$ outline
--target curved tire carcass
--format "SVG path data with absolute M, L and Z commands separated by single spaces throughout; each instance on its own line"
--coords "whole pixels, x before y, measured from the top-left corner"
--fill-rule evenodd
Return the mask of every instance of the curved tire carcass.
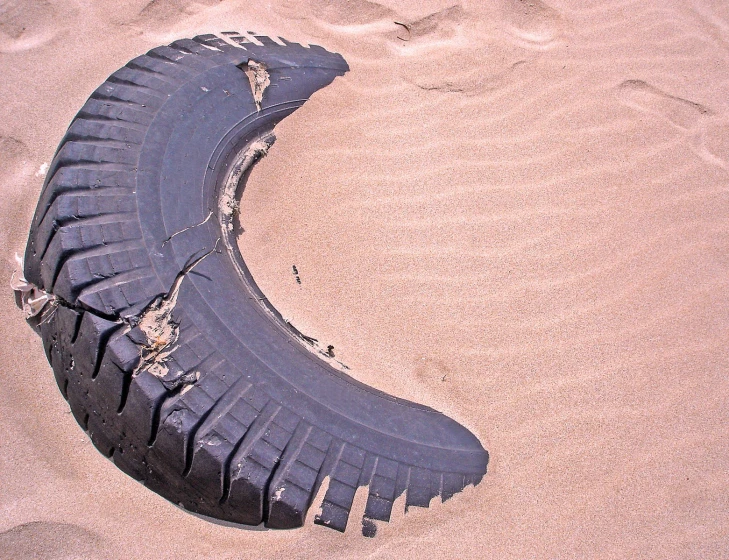
M 56 297 L 56 305 L 46 311 L 39 325 L 46 353 L 73 413 L 98 449 L 125 471 L 171 501 L 193 511 L 232 522 L 279 528 L 299 527 L 325 478 L 330 481 L 316 522 L 343 532 L 357 487 L 369 486 L 362 531 L 374 535 L 374 520 L 388 521 L 395 499 L 406 491 L 406 506 L 426 507 L 436 495 L 446 500 L 469 484 L 478 484 L 486 470 L 488 455 L 471 432 L 435 410 L 383 394 L 355 381 L 307 349 L 305 340 L 264 300 L 236 247 L 233 218 L 236 196 L 256 160 L 267 152 L 275 124 L 301 106 L 315 92 L 349 70 L 343 58 L 326 50 L 258 37 L 255 43 L 235 34 L 224 39 L 208 34 L 154 49 L 115 72 L 94 92 L 72 122 L 52 161 L 32 224 L 25 260 L 25 278 Z

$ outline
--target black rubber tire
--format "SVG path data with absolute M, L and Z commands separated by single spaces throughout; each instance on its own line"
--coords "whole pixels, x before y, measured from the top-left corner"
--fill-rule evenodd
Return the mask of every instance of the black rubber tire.
M 316 522 L 343 532 L 357 487 L 369 486 L 362 532 L 374 535 L 374 520 L 388 521 L 394 500 L 407 490 L 406 505 L 426 507 L 436 495 L 445 500 L 468 485 L 480 482 L 489 457 L 475 436 L 459 424 L 432 409 L 386 395 L 360 384 L 308 350 L 305 341 L 265 302 L 231 238 L 229 217 L 219 200 L 239 172 L 241 189 L 252 164 L 265 150 L 249 150 L 271 135 L 274 125 L 302 105 L 312 93 L 349 70 L 344 58 L 320 48 L 256 37 L 262 46 L 232 32 L 223 39 L 209 34 L 155 48 L 114 73 L 92 95 L 73 120 L 51 164 L 31 228 L 25 259 L 25 278 L 58 298 L 38 324 L 45 349 L 61 390 L 75 416 L 99 450 L 124 471 L 173 502 L 195 512 L 236 523 L 282 528 L 301 527 L 314 496 L 327 476 L 331 479 Z M 168 306 L 174 346 L 165 338 L 156 366 L 149 359 L 154 346 L 139 318 Z M 263 67 L 270 82 L 257 105 L 247 73 Z

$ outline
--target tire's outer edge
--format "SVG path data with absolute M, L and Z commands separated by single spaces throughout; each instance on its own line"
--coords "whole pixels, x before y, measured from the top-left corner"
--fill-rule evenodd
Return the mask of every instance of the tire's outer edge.
M 231 199 L 245 183 L 252 164 L 271 146 L 275 125 L 349 68 L 342 57 L 320 48 L 231 33 L 223 37 L 204 35 L 159 47 L 127 63 L 95 91 L 71 123 L 50 167 L 31 227 L 25 258 L 25 278 L 57 298 L 37 324 L 59 386 L 79 424 L 88 432 L 94 444 L 121 469 L 171 501 L 192 511 L 231 522 L 279 528 L 301 527 L 317 492 L 328 477 L 329 484 L 315 522 L 343 532 L 357 489 L 369 487 L 362 529 L 367 537 L 376 534 L 375 521 L 388 521 L 396 498 L 406 492 L 405 506 L 427 507 L 435 496 L 444 501 L 484 476 L 489 458 L 476 437 L 463 427 L 435 410 L 384 394 L 354 380 L 307 349 L 305 338 L 286 323 L 260 292 L 235 244 Z M 258 78 L 265 87 L 254 92 Z

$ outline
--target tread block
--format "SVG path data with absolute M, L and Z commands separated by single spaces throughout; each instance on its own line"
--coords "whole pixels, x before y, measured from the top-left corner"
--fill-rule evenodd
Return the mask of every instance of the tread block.
M 62 305 L 58 305 L 46 311 L 39 325 L 40 330 L 46 355 L 52 367 L 56 381 L 63 395 L 67 400 L 67 389 L 69 372 L 75 365 L 71 351 L 73 342 L 77 335 L 83 313 Z
M 165 293 L 165 288 L 154 274 L 153 269 L 144 267 L 130 270 L 109 277 L 87 285 L 78 292 L 77 301 L 88 309 L 95 310 L 108 316 L 116 316 L 134 307 L 144 308 L 157 296 Z
M 159 75 L 126 66 L 111 74 L 109 81 L 116 81 L 116 83 L 125 83 L 131 86 L 136 86 L 150 90 L 150 96 L 154 91 L 163 96 L 168 96 L 178 89 L 181 85 L 181 81 L 164 79 Z
M 304 423 L 300 423 L 297 427 L 281 458 L 281 462 L 269 486 L 268 495 L 268 518 L 265 526 L 273 528 L 295 528 L 303 525 L 316 485 L 319 469 L 323 463 L 326 454 L 308 443 L 314 428 Z M 306 450 L 308 462 L 315 466 L 310 466 L 304 463 L 299 459 Z
M 365 517 L 370 519 L 384 521 L 389 521 L 393 505 L 396 498 L 398 465 L 396 462 L 380 457 L 377 462 L 369 487 L 369 492 L 365 512 Z
M 113 433 L 102 418 L 95 414 L 91 413 L 87 423 L 87 430 L 94 446 L 106 457 L 111 457 L 114 452 L 115 448 Z
M 87 426 L 89 415 L 86 405 L 86 400 L 85 395 L 79 388 L 77 384 L 73 383 L 71 378 L 67 390 L 67 399 L 72 413 L 77 422 L 85 432 L 87 430 Z
M 53 293 L 68 302 L 75 303 L 77 297 L 84 288 L 96 282 L 136 268 L 148 266 L 148 257 L 140 239 L 134 239 L 130 241 L 103 242 L 72 253 L 70 249 L 62 250 L 57 246 L 43 261 L 42 270 L 47 285 L 52 287 Z M 77 231 L 69 233 L 67 245 L 83 244 L 82 232 Z M 47 263 L 47 267 L 43 267 Z
M 137 145 L 122 143 L 101 142 L 96 140 L 68 140 L 63 145 L 55 157 L 49 172 L 54 171 L 59 166 L 68 163 L 86 162 L 95 163 L 110 163 L 132 167 L 136 164 L 139 156 L 139 149 Z
M 67 193 L 79 194 L 83 193 L 92 196 L 103 195 L 132 195 L 136 179 L 129 169 L 122 169 L 114 164 L 73 164 L 58 165 L 55 169 L 53 174 L 49 174 L 49 179 L 39 201 L 40 210 L 36 212 L 33 222 L 33 227 L 26 252 L 26 278 L 35 283 L 41 282 L 40 275 L 40 255 L 46 251 L 48 239 L 43 238 L 39 240 L 36 234 L 37 229 L 44 220 L 56 199 Z M 112 165 L 113 168 L 104 167 L 107 165 Z
M 122 403 L 127 386 L 131 381 L 131 372 L 126 372 L 119 367 L 114 361 L 108 347 L 101 364 L 97 376 L 94 381 L 95 396 L 99 407 L 105 415 L 116 414 Z
M 99 193 L 105 188 L 113 187 L 120 188 L 130 193 L 134 188 L 136 181 L 134 174 L 129 169 L 113 168 L 106 167 L 92 163 L 81 164 L 75 162 L 66 166 L 58 166 L 55 173 L 51 178 L 46 189 L 48 198 L 42 197 L 45 209 L 61 194 L 68 192 L 86 191 L 94 196 Z
M 230 386 L 221 380 L 217 372 L 228 367 L 229 367 L 223 359 L 218 364 L 211 366 L 207 372 L 203 375 L 190 392 L 190 397 L 194 396 L 198 390 L 202 390 L 216 402 L 229 390 Z M 182 398 L 187 402 L 186 394 Z M 250 385 L 244 381 L 242 382 L 250 387 Z
M 110 140 L 132 145 L 140 145 L 143 143 L 146 131 L 146 127 L 131 123 L 127 124 L 120 121 L 98 120 L 92 120 L 81 118 L 76 118 L 67 131 L 62 142 L 75 141 L 99 141 Z
M 203 46 L 203 44 L 190 39 L 184 39 L 178 40 L 170 44 L 171 47 L 185 52 L 211 58 L 219 58 L 220 52 L 219 50 Z
M 247 48 L 248 45 L 252 45 L 253 43 L 248 39 L 244 36 L 240 35 L 235 35 L 237 36 L 231 36 L 230 39 L 235 42 L 239 45 L 244 48 Z
M 75 362 L 75 373 L 85 378 L 89 381 L 96 376 L 104 353 L 107 346 L 107 342 L 113 333 L 123 326 L 119 323 L 104 319 L 92 313 L 84 313 L 77 336 L 73 345 L 73 351 Z
M 158 58 L 153 58 L 145 54 L 134 59 L 127 63 L 126 67 L 139 72 L 145 72 L 157 76 L 159 80 L 164 80 L 179 87 L 197 74 L 197 73 L 186 67 L 169 61 Z
M 45 269 L 48 275 L 48 280 L 51 280 L 50 274 L 55 271 L 59 260 L 66 256 L 88 248 L 97 247 L 112 243 L 120 243 L 132 239 L 137 239 L 141 237 L 141 232 L 138 225 L 130 214 L 113 214 L 84 218 L 80 218 L 58 228 L 51 239 L 43 259 L 47 265 Z
M 257 525 L 263 521 L 268 483 L 284 449 L 275 447 L 271 442 L 269 436 L 275 428 L 274 420 L 281 413 L 285 420 L 286 414 L 277 403 L 270 401 L 256 418 L 244 437 L 237 445 L 228 467 L 229 471 L 224 474 L 228 481 L 224 486 L 223 500 L 231 510 L 235 512 L 235 518 L 238 522 Z
M 117 467 L 126 474 L 135 480 L 143 482 L 146 477 L 146 465 L 138 458 L 138 454 L 134 453 L 124 453 L 124 447 L 118 443 L 115 446 L 114 453 L 112 456 L 112 460 Z
M 304 525 L 307 510 L 310 504 L 312 494 L 309 489 L 305 489 L 290 482 L 278 486 L 270 498 L 269 504 L 268 517 L 266 524 L 267 527 L 277 529 L 291 529 L 300 527 Z
M 105 99 L 89 98 L 77 115 L 77 118 L 101 118 L 124 123 L 136 124 L 146 127 L 151 123 L 155 113 L 147 107 L 133 105 L 123 101 L 121 102 L 110 99 Z
M 281 47 L 281 45 L 280 45 L 268 36 L 262 35 L 254 35 L 255 39 L 259 41 L 263 46 L 270 47 Z
M 224 488 L 224 474 L 229 458 L 235 450 L 235 445 L 227 438 L 222 436 L 220 432 L 224 431 L 231 435 L 238 433 L 242 438 L 247 430 L 247 426 L 240 424 L 234 425 L 228 420 L 226 429 L 212 430 L 195 439 L 194 444 L 192 463 L 187 479 L 190 484 L 198 488 L 204 493 L 219 500 L 223 498 Z
M 356 491 L 356 487 L 352 487 L 335 480 L 331 480 L 322 505 L 321 513 L 315 517 L 314 523 L 327 526 L 343 533 L 346 528 L 350 511 Z
M 237 49 L 222 39 L 214 35 L 210 34 L 202 35 L 195 36 L 192 40 L 198 43 L 212 47 L 220 50 L 226 52 L 235 52 Z
M 190 447 L 187 459 L 189 466 L 186 475 L 191 484 L 202 487 L 209 487 L 212 496 L 221 500 L 224 492 L 224 475 L 236 447 L 242 440 L 260 413 L 243 399 L 253 386 L 240 379 L 238 383 L 226 393 L 220 396 L 209 410 L 202 423 L 191 433 Z M 209 484 L 216 480 L 218 484 Z
M 444 502 L 451 498 L 451 497 L 465 488 L 466 484 L 464 475 L 459 473 L 443 473 L 442 496 L 442 501 Z
M 188 445 L 188 440 L 190 433 L 199 422 L 201 417 L 178 402 L 161 423 L 154 444 L 154 452 L 161 457 L 165 457 L 169 467 L 180 474 L 184 472 L 186 465 L 185 461 Z
M 351 506 L 358 486 L 362 477 L 365 464 L 366 452 L 354 446 L 345 444 L 342 448 L 339 459 L 332 470 L 329 487 L 325 495 L 321 513 L 315 519 L 315 523 L 324 525 L 343 532 L 346 527 Z M 365 474 L 366 479 L 370 477 Z
M 36 231 L 36 238 L 39 246 L 45 248 L 58 230 L 62 227 L 84 219 L 91 220 L 110 215 L 123 216 L 127 219 L 136 219 L 136 202 L 131 194 L 122 194 L 117 191 L 109 193 L 91 193 L 87 191 L 63 193 L 55 199 Z
M 333 474 L 336 480 L 353 487 L 356 487 L 359 481 L 361 470 L 343 460 L 340 460 Z
M 123 422 L 127 427 L 127 432 L 136 434 L 141 441 L 152 441 L 156 433 L 156 421 L 159 408 L 167 395 L 167 391 L 159 379 L 145 370 L 141 370 L 132 377 L 126 402 L 121 414 Z
M 147 56 L 152 58 L 156 58 L 190 68 L 199 72 L 205 71 L 217 65 L 213 59 L 209 58 L 200 57 L 193 54 L 186 53 L 169 46 L 161 46 L 148 51 Z
M 125 102 L 132 105 L 136 110 L 148 109 L 150 113 L 159 110 L 168 97 L 143 87 L 120 83 L 105 82 L 92 94 L 92 98 L 101 100 L 118 101 Z
M 394 502 L 374 494 L 369 494 L 366 505 L 365 514 L 366 519 L 388 522 L 390 521 L 393 505 Z
M 408 484 L 406 499 L 406 509 L 412 506 L 427 508 L 433 498 L 439 494 L 440 484 L 440 475 L 429 470 L 416 467 L 410 469 L 410 478 Z
M 206 419 L 208 414 L 215 406 L 216 398 L 207 393 L 200 384 L 196 383 L 187 389 L 165 402 L 160 413 L 161 423 L 154 445 L 154 453 L 161 457 L 166 457 L 169 467 L 179 474 L 186 475 L 194 452 L 195 438 L 197 431 Z

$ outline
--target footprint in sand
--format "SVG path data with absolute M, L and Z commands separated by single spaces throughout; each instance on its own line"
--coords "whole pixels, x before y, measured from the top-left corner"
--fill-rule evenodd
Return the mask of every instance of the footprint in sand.
M 96 534 L 77 525 L 71 524 L 40 521 L 36 521 L 18 525 L 0 533 L 0 549 L 3 558 L 10 558 L 19 559 L 24 558 L 45 559 L 68 558 L 100 558 L 106 556 L 101 554 L 104 549 L 102 539 Z
M 22 51 L 41 46 L 52 40 L 59 30 L 56 10 L 49 2 L 41 0 L 2 0 L 0 4 L 0 52 L 8 53 Z
M 322 23 L 338 26 L 356 26 L 388 21 L 391 25 L 393 19 L 397 19 L 395 12 L 380 4 L 366 0 L 345 0 L 334 2 L 327 0 L 310 0 L 310 11 L 316 20 Z
M 725 140 L 729 124 L 720 120 L 711 109 L 696 102 L 667 93 L 642 80 L 626 80 L 617 87 L 617 96 L 622 103 L 633 109 L 654 115 L 669 123 L 685 135 L 691 149 L 707 163 L 728 169 L 729 145 Z
M 412 48 L 434 42 L 440 44 L 451 39 L 459 33 L 464 11 L 460 5 L 454 5 L 436 12 L 428 14 L 414 21 L 406 19 L 395 11 L 380 4 L 366 0 L 348 0 L 340 2 L 331 2 L 327 0 L 310 0 L 309 9 L 316 22 L 323 26 L 350 27 L 349 31 L 362 32 L 379 32 L 378 37 L 384 36 L 395 45 Z
M 492 33 L 489 22 L 480 13 L 467 11 L 458 4 L 409 22 L 405 22 L 396 32 L 390 32 L 388 37 L 393 47 L 401 56 L 399 63 L 405 80 L 426 91 L 471 95 L 502 87 L 513 78 L 513 73 L 525 62 L 512 46 L 499 44 L 496 40 L 489 43 L 487 47 L 476 46 L 484 42 L 483 38 Z
M 725 117 L 722 119 L 709 119 L 702 128 L 699 139 L 699 144 L 697 153 L 707 162 L 715 165 L 729 171 L 729 119 Z
M 386 46 L 398 56 L 395 63 L 406 81 L 426 90 L 454 93 L 472 91 L 484 78 L 482 54 L 475 49 L 468 36 L 478 33 L 473 15 L 466 12 L 459 3 L 434 12 L 423 11 L 421 16 L 410 19 L 383 5 L 366 0 L 348 0 L 340 2 L 331 2 L 327 0 L 309 0 L 309 11 L 314 22 L 320 27 L 334 32 L 357 36 L 360 43 L 376 49 Z M 372 51 L 362 50 L 364 58 L 369 56 Z
M 686 99 L 668 94 L 642 80 L 627 80 L 618 85 L 618 98 L 626 105 L 637 110 L 653 114 L 666 120 L 683 131 L 690 131 L 695 129 L 700 123 L 703 117 L 711 116 L 712 112 L 707 108 L 699 104 Z
M 19 140 L 11 136 L 0 133 L 0 151 L 11 165 L 17 163 L 17 161 L 21 159 L 26 149 L 25 144 Z
M 31 161 L 27 145 L 18 139 L 0 130 L 0 154 L 2 154 L 3 164 L 0 168 L 0 183 L 10 184 L 14 182 L 25 181 L 36 172 L 39 171 L 40 162 Z
M 560 13 L 543 2 L 536 0 L 502 0 L 501 15 L 503 28 L 516 44 L 523 47 L 540 50 L 544 50 L 557 45 L 564 32 L 564 19 Z
M 166 24 L 175 23 L 184 18 L 196 14 L 204 7 L 218 5 L 221 0 L 150 0 L 138 13 L 132 23 L 139 24 L 161 23 Z
M 428 42 L 440 44 L 454 40 L 462 32 L 462 25 L 466 17 L 466 13 L 460 5 L 455 5 L 426 16 L 406 25 L 395 34 L 400 41 L 406 41 L 408 45 L 414 47 L 421 43 Z

